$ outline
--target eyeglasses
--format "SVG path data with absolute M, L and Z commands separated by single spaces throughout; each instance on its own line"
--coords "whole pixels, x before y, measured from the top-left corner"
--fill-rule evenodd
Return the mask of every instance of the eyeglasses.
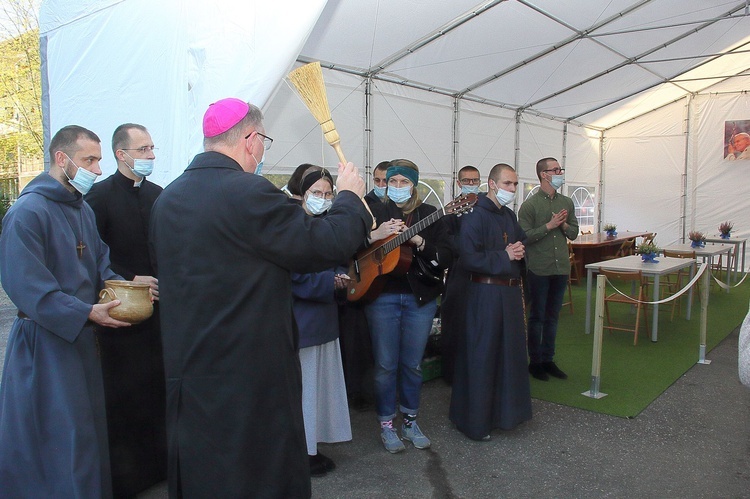
M 143 154 L 157 150 L 159 149 L 152 145 L 150 146 L 144 146 L 137 148 L 123 148 L 120 150 L 127 151 L 137 151 Z
M 545 172 L 552 172 L 557 175 L 561 174 L 565 172 L 565 168 L 561 168 L 557 167 L 559 168 L 550 169 L 542 170 Z
M 269 150 L 271 148 L 273 141 L 273 139 L 261 133 L 256 131 L 255 133 L 260 136 L 262 137 L 264 148 L 265 150 Z M 251 132 L 251 133 L 245 136 L 245 140 L 249 138 L 252 134 L 254 132 Z
M 470 178 L 464 178 L 458 181 L 463 185 L 480 185 L 481 183 L 481 179 L 477 178 L 476 179 Z
M 320 198 L 331 199 L 335 196 L 333 192 L 325 192 L 318 190 L 312 190 L 310 191 L 309 191 L 312 196 Z

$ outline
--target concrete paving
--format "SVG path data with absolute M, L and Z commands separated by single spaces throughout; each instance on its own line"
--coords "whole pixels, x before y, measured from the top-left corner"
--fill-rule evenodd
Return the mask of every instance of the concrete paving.
M 490 442 L 473 442 L 455 430 L 447 418 L 450 389 L 439 379 L 425 383 L 419 424 L 434 443 L 429 450 L 417 450 L 407 441 L 407 451 L 392 456 L 382 448 L 374 411 L 352 412 L 353 442 L 320 446 L 321 451 L 336 461 L 337 469 L 324 477 L 312 479 L 313 496 L 317 498 L 495 498 L 504 497 L 607 498 L 750 498 L 750 391 L 739 383 L 737 372 L 737 329 L 728 338 L 707 355 L 711 365 L 696 365 L 692 368 L 635 419 L 623 419 L 537 400 L 533 401 L 534 419 L 509 432 L 495 431 Z M 3 359 L 7 335 L 17 310 L 0 291 L 0 353 Z M 167 498 L 166 484 L 160 484 L 139 496 L 148 499 Z

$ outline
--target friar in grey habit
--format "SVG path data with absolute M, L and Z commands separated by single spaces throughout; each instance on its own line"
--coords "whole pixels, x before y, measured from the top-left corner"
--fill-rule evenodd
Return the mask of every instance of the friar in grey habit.
M 109 309 L 120 304 L 119 300 L 97 305 L 97 295 L 105 279 L 122 279 L 110 269 L 109 251 L 98 235 L 94 214 L 82 197 L 99 174 L 100 141 L 93 132 L 79 126 L 68 126 L 57 132 L 50 145 L 51 169 L 32 180 L 5 216 L 0 239 L 0 275 L 4 289 L 19 311 L 9 335 L 0 390 L 0 497 L 112 497 L 102 379 L 93 331 L 93 323 L 114 327 L 129 326 L 110 317 Z

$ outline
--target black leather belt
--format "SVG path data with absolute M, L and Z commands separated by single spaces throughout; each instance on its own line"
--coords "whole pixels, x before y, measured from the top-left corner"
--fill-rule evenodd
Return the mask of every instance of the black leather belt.
M 476 274 L 472 273 L 470 276 L 471 281 L 476 283 L 485 284 L 497 285 L 502 286 L 521 286 L 521 279 L 518 278 L 504 279 L 482 274 Z

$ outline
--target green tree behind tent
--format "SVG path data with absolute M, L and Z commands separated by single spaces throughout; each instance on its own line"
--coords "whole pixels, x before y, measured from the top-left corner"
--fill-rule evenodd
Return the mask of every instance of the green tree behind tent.
M 0 194 L 6 197 L 16 198 L 17 194 L 17 182 L 20 172 L 37 169 L 43 160 L 43 142 L 41 100 L 41 81 L 38 20 L 34 0 L 7 0 L 3 2 L 2 23 L 0 27 Z

